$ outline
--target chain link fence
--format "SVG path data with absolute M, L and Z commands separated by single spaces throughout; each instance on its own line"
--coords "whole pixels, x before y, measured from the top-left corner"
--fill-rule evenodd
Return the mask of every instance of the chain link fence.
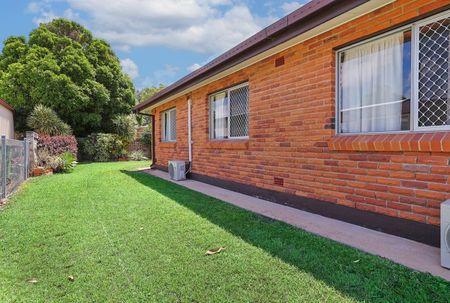
M 29 147 L 28 140 L 26 139 L 22 141 L 10 139 L 6 139 L 6 137 L 2 135 L 0 143 L 0 198 L 2 199 L 7 197 L 17 189 L 22 182 L 26 180 L 28 176 L 29 160 Z

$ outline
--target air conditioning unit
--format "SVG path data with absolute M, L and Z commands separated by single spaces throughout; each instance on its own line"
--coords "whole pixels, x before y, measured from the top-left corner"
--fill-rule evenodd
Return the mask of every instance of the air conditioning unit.
M 185 161 L 177 160 L 170 160 L 172 161 L 168 161 L 168 167 L 169 175 L 171 179 L 176 181 L 185 180 L 186 178 L 186 163 Z
M 443 267 L 450 268 L 450 199 L 441 204 L 441 264 Z

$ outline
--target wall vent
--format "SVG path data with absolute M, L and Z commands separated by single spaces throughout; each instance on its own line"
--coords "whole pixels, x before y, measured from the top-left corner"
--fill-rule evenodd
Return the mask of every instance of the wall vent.
M 284 56 L 280 57 L 279 57 L 275 59 L 275 67 L 278 67 L 284 65 L 285 61 L 285 60 Z
M 284 186 L 284 179 L 279 177 L 274 177 L 274 184 L 280 186 Z

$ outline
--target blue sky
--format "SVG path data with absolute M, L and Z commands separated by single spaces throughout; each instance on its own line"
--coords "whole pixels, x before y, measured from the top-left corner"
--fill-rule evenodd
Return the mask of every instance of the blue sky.
M 128 73 L 138 88 L 161 84 L 168 85 L 202 65 L 274 21 L 304 4 L 308 0 L 271 0 L 267 1 L 247 0 L 80 0 L 38 0 L 34 1 L 14 0 L 3 0 L 0 6 L 0 38 L 2 42 L 10 35 L 26 35 L 41 22 L 46 22 L 57 17 L 64 17 L 79 22 L 93 32 L 96 37 L 102 38 L 109 42 L 120 59 L 124 71 Z

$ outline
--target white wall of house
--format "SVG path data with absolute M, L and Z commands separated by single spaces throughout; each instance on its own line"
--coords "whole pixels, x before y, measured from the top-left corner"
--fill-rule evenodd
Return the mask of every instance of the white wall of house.
M 5 135 L 6 137 L 7 138 L 14 139 L 14 123 L 13 112 L 7 108 L 6 108 L 0 104 L 0 134 L 1 136 Z

